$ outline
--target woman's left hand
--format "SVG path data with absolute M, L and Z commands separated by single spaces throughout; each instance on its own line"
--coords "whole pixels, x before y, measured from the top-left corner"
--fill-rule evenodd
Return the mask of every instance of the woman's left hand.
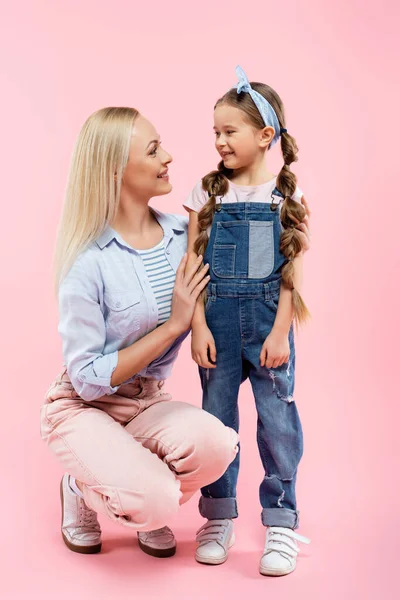
M 310 220 L 310 210 L 307 203 L 306 199 L 302 195 L 301 202 L 306 212 L 306 214 L 303 220 L 296 228 L 300 233 L 301 241 L 303 248 L 303 253 L 309 250 L 311 246 L 311 239 L 310 224 L 309 226 Z
M 269 368 L 276 368 L 289 361 L 290 353 L 290 348 L 288 334 L 277 330 L 273 328 L 271 332 L 264 341 L 260 355 L 260 365 Z

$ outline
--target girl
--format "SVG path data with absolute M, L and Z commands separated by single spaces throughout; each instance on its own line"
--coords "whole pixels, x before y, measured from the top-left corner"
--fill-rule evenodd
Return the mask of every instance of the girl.
M 302 323 L 309 314 L 300 293 L 302 276 L 303 230 L 306 211 L 302 204 L 302 193 L 296 185 L 296 176 L 290 170 L 291 163 L 297 160 L 297 144 L 286 128 L 283 105 L 277 93 L 268 86 L 260 83 L 249 83 L 242 69 L 237 67 L 239 83 L 216 103 L 214 114 L 216 148 L 222 159 L 217 171 L 212 171 L 197 184 L 184 206 L 190 211 L 189 228 L 189 249 L 192 261 L 204 254 L 204 261 L 211 265 L 206 304 L 198 301 L 192 322 L 192 356 L 199 366 L 203 395 L 203 408 L 238 432 L 238 394 L 241 383 L 249 377 L 258 411 L 257 440 L 265 475 L 260 487 L 263 523 L 267 528 L 266 542 L 260 563 L 260 572 L 265 575 L 286 575 L 295 569 L 298 550 L 296 540 L 308 543 L 307 539 L 294 532 L 298 525 L 295 489 L 297 469 L 303 450 L 302 430 L 293 396 L 295 355 L 292 320 Z M 196 558 L 201 563 L 220 564 L 227 559 L 229 547 L 234 543 L 233 518 L 237 517 L 236 487 L 239 465 L 239 453 L 220 479 L 202 488 L 199 511 L 209 521 L 198 531 Z M 284 164 L 277 178 L 266 169 L 265 153 L 280 139 Z
M 59 331 L 62 339 L 65 367 L 48 391 L 41 415 L 41 435 L 66 472 L 61 482 L 62 537 L 69 549 L 79 553 L 95 553 L 101 550 L 101 532 L 96 513 L 101 512 L 111 519 L 138 532 L 139 544 L 144 551 L 160 558 L 175 554 L 175 539 L 166 522 L 198 489 L 221 476 L 236 454 L 237 434 L 211 415 L 189 404 L 171 401 L 171 396 L 161 390 L 190 326 L 197 298 L 207 282 L 206 267 L 197 272 L 202 258 L 192 267 L 186 269 L 187 220 L 149 208 L 150 197 L 168 194 L 171 190 L 167 168 L 172 158 L 161 146 L 159 136 L 152 124 L 133 108 L 105 108 L 90 116 L 79 135 L 72 161 L 64 211 L 57 244 L 56 259 L 60 314 Z

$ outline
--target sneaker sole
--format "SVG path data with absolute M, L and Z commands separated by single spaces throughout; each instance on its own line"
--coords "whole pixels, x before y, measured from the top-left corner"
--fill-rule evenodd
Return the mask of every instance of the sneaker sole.
M 61 529 L 61 532 L 63 540 L 68 549 L 74 552 L 82 554 L 95 554 L 100 552 L 102 547 L 102 543 L 101 542 L 97 544 L 85 546 L 73 544 L 70 542 Z M 62 521 L 61 525 L 63 524 L 64 514 L 64 497 L 63 493 L 62 480 L 61 481 L 60 488 L 60 492 L 62 511 Z
M 174 556 L 176 552 L 176 544 L 174 547 L 170 548 L 159 549 L 153 548 L 145 544 L 138 537 L 138 542 L 139 546 L 143 552 L 151 556 L 158 558 L 166 558 Z
M 287 575 L 291 573 L 295 570 L 296 566 L 284 571 L 273 571 L 275 570 L 263 569 L 261 566 L 259 569 L 260 574 L 264 575 L 265 576 L 269 576 L 276 577 L 283 576 Z
M 209 557 L 211 558 L 202 557 L 198 557 L 196 553 L 195 557 L 196 561 L 202 564 L 217 565 L 225 563 L 228 558 L 228 553 L 227 551 L 225 556 L 221 558 L 217 558 Z M 234 545 L 235 541 L 235 534 L 233 533 L 230 540 L 228 544 L 228 550 Z

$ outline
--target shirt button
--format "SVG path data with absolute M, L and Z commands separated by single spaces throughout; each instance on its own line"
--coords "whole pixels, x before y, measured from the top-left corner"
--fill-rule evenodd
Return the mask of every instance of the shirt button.
M 115 306 L 118 308 L 122 305 L 121 304 L 118 300 L 118 303 L 117 301 Z
M 168 253 L 166 254 L 170 254 L 170 250 L 168 248 L 166 252 Z

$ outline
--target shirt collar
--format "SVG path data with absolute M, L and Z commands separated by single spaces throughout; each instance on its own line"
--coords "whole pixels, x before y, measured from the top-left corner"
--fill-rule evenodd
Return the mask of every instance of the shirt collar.
M 109 226 L 107 226 L 103 233 L 97 238 L 96 242 L 98 246 L 102 249 L 108 245 L 116 236 L 116 232 Z
M 185 228 L 175 219 L 170 215 L 163 213 L 152 207 L 151 209 L 164 232 L 164 236 L 169 240 L 173 235 L 172 231 L 179 232 L 184 232 Z M 96 242 L 100 249 L 104 248 L 114 239 L 116 239 L 124 245 L 126 245 L 115 230 L 114 230 L 108 225 L 102 234 L 97 238 Z
M 179 224 L 178 220 L 171 215 L 163 213 L 152 207 L 151 208 L 157 220 L 163 229 L 165 234 L 170 233 L 171 235 L 171 230 L 178 232 L 184 232 L 185 230 L 184 226 Z

